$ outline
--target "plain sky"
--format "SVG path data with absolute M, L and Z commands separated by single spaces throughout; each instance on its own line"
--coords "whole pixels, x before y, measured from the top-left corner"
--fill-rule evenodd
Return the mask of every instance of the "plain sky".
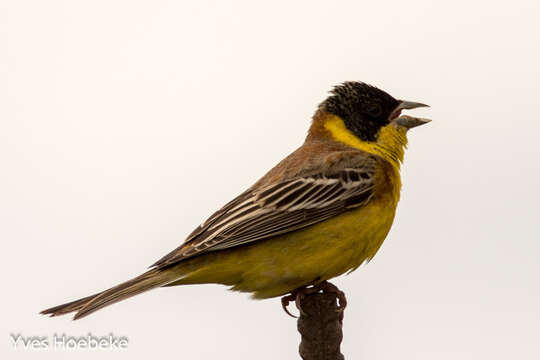
M 0 7 L 0 237 L 2 241 L 2 359 L 95 359 L 96 352 L 82 351 L 26 350 L 12 346 L 10 334 L 51 338 L 56 333 L 72 336 L 113 334 L 130 338 L 127 351 L 99 351 L 99 359 L 298 359 L 296 322 L 283 313 L 278 299 L 255 301 L 217 285 L 158 289 L 106 309 L 75 323 L 68 317 L 50 319 L 38 315 L 38 310 L 102 290 L 138 274 L 181 242 L 207 216 L 256 181 L 267 170 L 302 143 L 314 111 L 334 84 L 359 79 L 384 89 L 396 97 L 430 104 L 432 108 L 415 110 L 412 114 L 433 118 L 433 123 L 411 131 L 403 172 L 402 197 L 392 231 L 372 263 L 334 281 L 348 294 L 349 306 L 345 314 L 343 351 L 347 359 L 540 359 L 540 268 L 539 191 L 540 1 L 269 1 L 47 1 L 1 0 Z

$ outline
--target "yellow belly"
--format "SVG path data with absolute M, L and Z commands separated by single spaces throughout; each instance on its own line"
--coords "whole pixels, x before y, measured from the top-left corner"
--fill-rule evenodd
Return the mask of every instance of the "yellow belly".
M 257 242 L 250 245 L 211 253 L 186 261 L 178 265 L 178 271 L 186 275 L 173 285 L 205 283 L 217 283 L 232 286 L 233 290 L 253 293 L 254 298 L 268 298 L 286 294 L 299 287 L 338 276 L 361 265 L 365 261 L 371 259 L 376 253 L 390 229 L 394 218 L 397 201 L 393 201 L 391 196 L 374 199 L 365 206 L 348 212 L 326 221 L 295 232 L 274 238 Z

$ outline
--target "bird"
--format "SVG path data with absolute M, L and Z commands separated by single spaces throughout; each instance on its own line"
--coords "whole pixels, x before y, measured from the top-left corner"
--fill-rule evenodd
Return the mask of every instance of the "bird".
M 400 170 L 408 140 L 406 135 L 410 129 L 427 123 L 432 120 L 400 114 L 404 110 L 429 106 L 422 103 L 396 99 L 381 89 L 360 81 L 347 81 L 333 87 L 328 96 L 316 109 L 304 143 L 280 162 L 249 188 L 213 214 L 190 234 L 181 245 L 157 261 L 143 274 L 99 293 L 41 311 L 41 314 L 56 316 L 75 312 L 73 319 L 80 319 L 109 305 L 158 287 L 212 283 L 225 285 L 234 291 L 250 293 L 252 298 L 263 299 L 294 295 L 307 287 L 328 284 L 327 280 L 353 271 L 373 258 L 388 234 L 394 220 L 401 190 Z

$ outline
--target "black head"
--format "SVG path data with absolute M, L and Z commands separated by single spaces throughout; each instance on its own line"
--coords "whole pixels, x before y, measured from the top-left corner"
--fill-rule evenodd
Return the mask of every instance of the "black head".
M 390 116 L 400 103 L 400 102 L 387 93 L 377 88 L 361 82 L 346 82 L 335 87 L 331 92 L 331 96 L 326 99 L 320 106 L 328 112 L 338 116 L 343 120 L 347 128 L 362 140 L 367 141 L 375 141 L 380 128 L 390 123 Z

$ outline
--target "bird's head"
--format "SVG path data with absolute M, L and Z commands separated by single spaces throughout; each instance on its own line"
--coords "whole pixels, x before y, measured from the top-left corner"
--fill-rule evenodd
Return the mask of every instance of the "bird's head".
M 319 106 L 324 110 L 329 113 L 340 117 L 349 131 L 363 141 L 376 141 L 381 129 L 391 124 L 402 128 L 406 131 L 411 128 L 424 124 L 430 121 L 429 119 L 418 118 L 400 114 L 402 110 L 429 106 L 424 104 L 396 99 L 387 93 L 373 86 L 360 82 L 346 82 L 335 87 L 331 92 L 331 95 Z

